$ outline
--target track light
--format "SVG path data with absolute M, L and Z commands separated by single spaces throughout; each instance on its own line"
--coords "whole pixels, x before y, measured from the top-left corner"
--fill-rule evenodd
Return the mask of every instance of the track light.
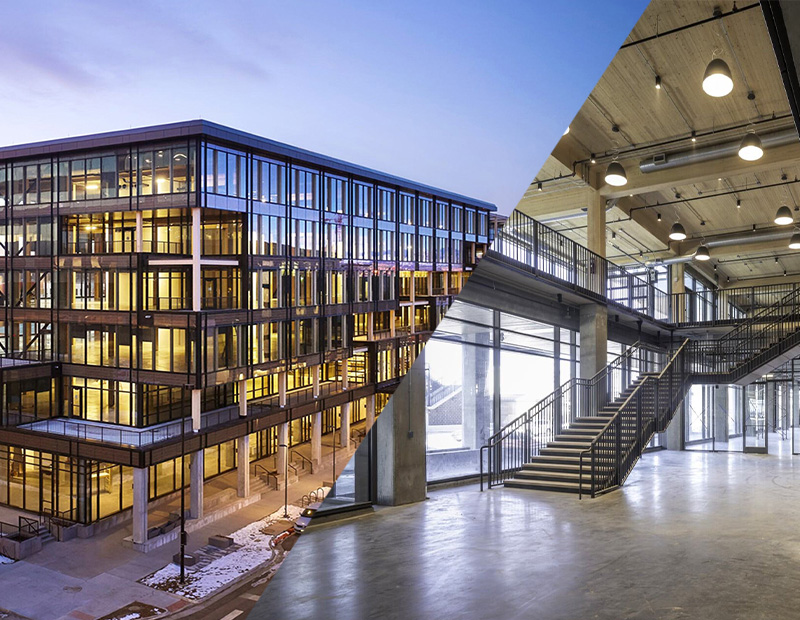
M 617 187 L 624 186 L 627 182 L 627 176 L 624 168 L 618 161 L 612 161 L 608 167 L 605 176 L 605 182 L 609 185 Z
M 737 209 L 740 209 L 741 207 L 741 203 L 740 199 L 737 199 L 736 204 Z
M 660 222 L 662 221 L 662 218 L 660 213 L 657 213 L 657 221 Z
M 791 238 L 790 242 L 788 247 L 791 249 L 796 249 L 794 250 L 800 249 L 800 233 L 796 232 L 795 232 Z
M 655 78 L 655 88 L 658 90 L 662 89 L 661 88 L 661 79 L 659 75 L 656 75 Z
M 695 143 L 696 141 L 696 131 L 694 130 L 692 130 L 691 135 L 691 142 Z
M 703 90 L 709 95 L 713 97 L 722 97 L 727 95 L 733 90 L 733 82 L 731 72 L 727 64 L 721 58 L 715 58 L 709 64 L 706 69 L 703 80 L 702 85 Z
M 694 256 L 695 259 L 701 261 L 707 261 L 710 259 L 710 255 L 708 249 L 704 244 L 698 247 Z
M 539 192 L 543 191 L 543 185 L 541 181 L 537 183 L 537 189 Z
M 750 132 L 745 135 L 740 144 L 738 154 L 740 158 L 746 161 L 755 161 L 761 158 L 764 152 L 760 138 L 754 132 Z
M 673 240 L 680 241 L 684 240 L 687 236 L 684 227 L 677 221 L 672 227 L 668 237 Z
M 794 219 L 791 211 L 788 207 L 784 205 L 778 209 L 775 217 L 774 222 L 779 225 L 788 225 L 794 223 Z
M 596 164 L 596 157 L 594 153 L 592 153 L 591 156 L 590 160 L 591 164 Z

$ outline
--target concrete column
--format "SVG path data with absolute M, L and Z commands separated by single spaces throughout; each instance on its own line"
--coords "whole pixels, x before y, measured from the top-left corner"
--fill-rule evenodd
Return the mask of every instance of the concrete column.
M 202 519 L 204 512 L 203 508 L 204 494 L 204 450 L 202 449 L 191 454 L 190 459 L 190 517 L 196 519 Z
M 716 442 L 727 442 L 729 434 L 728 423 L 728 412 L 731 405 L 729 402 L 727 385 L 717 385 L 713 392 L 713 408 L 714 414 L 713 421 L 714 437 Z
M 589 250 L 602 257 L 606 258 L 606 206 L 605 199 L 596 190 L 589 188 L 587 199 L 587 246 Z
M 409 298 L 412 304 L 414 303 L 416 295 L 415 286 L 415 272 L 412 271 L 410 277 Z
M 312 367 L 312 387 L 313 397 L 317 400 L 320 396 L 320 365 L 316 365 Z
M 287 401 L 287 372 L 280 372 L 278 375 L 279 401 L 279 405 L 281 408 L 286 407 Z
M 350 423 L 351 403 L 347 402 L 341 405 L 341 416 L 340 439 L 340 446 L 349 449 L 350 433 Z
M 366 398 L 366 431 L 368 432 L 372 427 L 374 425 L 376 412 L 376 394 L 372 394 Z
M 191 406 L 192 428 L 193 432 L 197 432 L 201 429 L 202 390 L 198 389 L 194 389 L 191 393 Z
M 416 330 L 415 323 L 415 307 L 413 304 L 409 307 L 410 321 L 410 334 L 414 334 Z
M 283 479 L 286 474 L 288 459 L 289 422 L 285 422 L 278 425 L 278 449 L 276 457 L 276 468 L 278 476 Z
M 449 272 L 447 271 L 442 272 L 443 291 L 443 295 L 448 295 L 449 293 Z
M 202 304 L 202 290 L 201 267 L 202 243 L 201 208 L 195 207 L 191 209 L 192 213 L 192 306 L 193 312 L 200 312 Z
M 135 252 L 139 253 L 143 252 L 143 211 L 136 211 L 135 236 Z
M 312 466 L 315 468 L 319 466 L 322 460 L 322 412 L 318 411 L 312 415 L 311 440 L 311 454 Z
M 346 358 L 342 360 L 341 374 L 342 376 L 342 389 L 345 390 L 349 389 L 349 360 Z
M 142 468 L 133 468 L 133 543 L 147 543 L 148 521 L 149 479 L 149 467 Z
M 682 450 L 685 448 L 684 429 L 685 398 L 678 408 L 667 428 L 665 435 L 665 448 L 671 450 Z
M 393 339 L 396 335 L 396 327 L 395 323 L 396 319 L 394 312 L 395 311 L 390 311 L 390 319 L 389 323 L 390 327 L 390 335 Z
M 239 398 L 239 415 L 242 419 L 247 416 L 247 390 L 246 379 L 242 378 L 238 380 Z
M 374 339 L 374 313 L 370 312 L 367 315 L 367 337 L 370 341 Z
M 463 445 L 465 449 L 478 450 L 488 438 L 492 429 L 493 407 L 492 398 L 486 388 L 490 386 L 492 350 L 490 346 L 491 333 L 487 332 L 464 337 L 480 346 L 464 347 L 462 358 L 462 406 L 465 413 L 463 424 Z
M 422 501 L 426 498 L 426 438 L 424 350 L 420 354 L 377 421 L 373 430 L 377 443 L 377 504 L 398 505 Z
M 237 493 L 238 497 L 248 497 L 250 494 L 250 480 L 249 467 L 250 445 L 250 436 L 247 434 L 237 439 Z
M 580 306 L 580 377 L 587 379 L 592 377 L 607 365 L 608 312 L 607 307 L 593 303 Z

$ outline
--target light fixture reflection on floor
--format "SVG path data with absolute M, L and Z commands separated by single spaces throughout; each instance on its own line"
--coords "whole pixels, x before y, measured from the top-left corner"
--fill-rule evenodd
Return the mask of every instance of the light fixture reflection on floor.
M 605 176 L 605 182 L 609 185 L 617 187 L 624 186 L 627 182 L 627 176 L 624 168 L 618 161 L 612 161 L 608 167 Z
M 762 143 L 760 139 L 755 132 L 748 132 L 743 138 L 739 147 L 738 154 L 740 158 L 746 161 L 755 161 L 761 158 L 764 154 Z
M 708 65 L 705 72 L 702 84 L 703 90 L 709 95 L 713 97 L 722 97 L 727 95 L 733 90 L 733 82 L 731 73 L 727 64 L 721 58 L 715 58 Z
M 677 221 L 672 227 L 668 237 L 673 240 L 680 241 L 686 239 L 686 233 L 684 227 Z
M 788 225 L 794 223 L 794 219 L 791 211 L 788 207 L 784 205 L 778 209 L 774 220 L 775 224 L 782 225 Z
M 708 249 L 705 245 L 702 245 L 697 248 L 694 258 L 699 261 L 706 261 L 710 259 L 710 255 Z

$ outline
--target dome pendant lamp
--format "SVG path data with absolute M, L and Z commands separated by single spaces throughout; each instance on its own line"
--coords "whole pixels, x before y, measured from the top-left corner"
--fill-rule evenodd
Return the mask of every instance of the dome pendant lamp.
M 792 236 L 788 247 L 795 250 L 800 249 L 800 232 L 795 232 Z
M 733 81 L 731 72 L 727 64 L 721 58 L 714 58 L 709 64 L 706 69 L 703 80 L 702 85 L 703 90 L 709 95 L 713 97 L 723 97 L 729 94 L 733 88 Z
M 749 131 L 743 138 L 739 147 L 738 154 L 740 158 L 746 161 L 755 161 L 761 158 L 764 152 L 761 140 L 754 131 Z
M 793 224 L 794 220 L 793 215 L 791 211 L 788 207 L 784 205 L 779 208 L 776 214 L 774 222 L 779 225 L 786 225 Z
M 605 176 L 605 182 L 609 185 L 617 187 L 624 186 L 627 182 L 627 176 L 624 167 L 614 159 L 608 166 Z
M 697 248 L 694 258 L 699 261 L 706 261 L 710 260 L 710 256 L 709 251 L 706 245 L 702 245 Z
M 685 240 L 687 236 L 684 227 L 678 222 L 674 223 L 669 234 L 669 238 L 676 241 L 680 241 Z

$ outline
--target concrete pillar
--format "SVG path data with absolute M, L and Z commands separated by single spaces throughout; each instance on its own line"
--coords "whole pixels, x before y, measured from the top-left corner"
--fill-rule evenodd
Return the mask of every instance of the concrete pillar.
M 604 258 L 606 257 L 606 206 L 605 199 L 595 190 L 589 187 L 587 201 L 587 249 Z
M 201 271 L 202 239 L 201 208 L 195 207 L 191 209 L 192 213 L 192 306 L 194 312 L 200 312 L 202 305 L 202 286 Z
M 372 394 L 366 398 L 366 431 L 368 432 L 372 427 L 374 425 L 376 413 L 376 394 Z
M 373 430 L 377 443 L 377 504 L 398 505 L 422 501 L 426 498 L 426 426 L 425 403 L 425 358 L 423 349 L 377 421 Z
M 685 450 L 684 423 L 685 403 L 687 399 L 683 399 L 667 428 L 665 435 L 665 448 L 671 450 Z
M 374 339 L 374 313 L 370 312 L 367 315 L 367 337 L 370 341 Z
M 311 440 L 311 454 L 312 466 L 315 468 L 319 466 L 322 460 L 322 412 L 318 411 L 312 415 Z
M 287 401 L 287 372 L 280 372 L 278 375 L 279 403 L 279 406 L 282 408 L 286 407 Z
M 390 335 L 393 339 L 396 335 L 396 327 L 395 323 L 396 319 L 394 311 L 390 311 L 390 319 L 389 323 L 390 329 Z
M 313 397 L 317 400 L 320 396 L 320 365 L 316 365 L 312 367 L 312 387 Z
M 278 449 L 276 457 L 276 468 L 278 476 L 282 479 L 286 476 L 287 464 L 289 461 L 289 450 L 288 446 L 289 436 L 289 422 L 285 422 L 278 425 Z
M 463 434 L 463 446 L 466 449 L 476 450 L 483 446 L 491 433 L 493 413 L 493 398 L 486 388 L 490 388 L 492 348 L 490 344 L 491 332 L 486 332 L 464 337 L 467 341 L 474 342 L 477 346 L 464 347 L 462 358 L 462 406 L 465 413 L 462 430 Z
M 203 508 L 204 494 L 204 450 L 202 449 L 191 454 L 190 459 L 190 517 L 196 519 L 202 519 L 204 512 Z
M 247 390 L 246 379 L 242 378 L 238 380 L 239 400 L 239 417 L 243 418 L 247 416 Z
M 606 306 L 592 303 L 580 306 L 580 377 L 587 379 L 595 375 L 607 365 L 608 311 Z
M 237 439 L 237 496 L 243 498 L 250 496 L 250 480 L 249 467 L 250 445 L 250 436 L 247 434 Z
M 342 378 L 342 389 L 345 390 L 349 389 L 349 360 L 346 358 L 342 360 L 341 372 Z
M 149 479 L 149 467 L 142 468 L 133 468 L 133 543 L 147 543 L 148 521 Z
M 139 253 L 143 252 L 143 211 L 136 211 L 135 236 L 135 252 Z
M 416 330 L 415 321 L 415 306 L 412 304 L 409 308 L 409 328 L 410 334 L 414 334 Z
M 713 419 L 712 423 L 713 435 L 715 442 L 727 442 L 728 438 L 728 391 L 726 385 L 717 385 L 712 392 L 713 404 Z
M 349 449 L 350 437 L 350 423 L 351 403 L 347 402 L 341 405 L 341 415 L 340 438 L 340 446 L 346 449 Z
M 194 389 L 191 393 L 191 406 L 192 428 L 193 432 L 197 432 L 201 429 L 202 390 L 198 389 Z

